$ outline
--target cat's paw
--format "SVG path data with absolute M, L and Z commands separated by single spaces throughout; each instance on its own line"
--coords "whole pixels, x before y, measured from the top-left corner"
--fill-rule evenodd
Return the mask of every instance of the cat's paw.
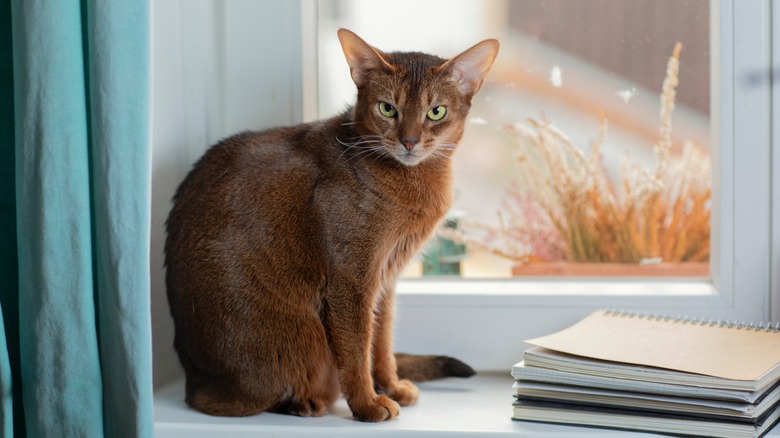
M 325 415 L 328 411 L 328 402 L 325 400 L 320 400 L 313 399 L 309 400 L 306 400 L 292 404 L 290 406 L 287 413 L 303 417 L 308 417 L 313 416 L 317 417 Z
M 402 406 L 407 406 L 415 403 L 419 396 L 419 389 L 409 380 L 404 379 L 399 381 L 394 385 L 386 389 L 386 392 L 388 396 L 397 402 Z
M 283 414 L 294 415 L 304 417 L 309 417 L 313 416 L 317 417 L 325 415 L 328 411 L 331 403 L 327 398 L 306 398 L 302 399 L 294 398 L 283 400 L 267 410 Z
M 377 395 L 374 399 L 367 403 L 362 403 L 354 402 L 349 403 L 350 407 L 355 418 L 360 421 L 369 422 L 376 422 L 389 420 L 395 417 L 399 414 L 400 410 L 399 404 L 384 395 Z

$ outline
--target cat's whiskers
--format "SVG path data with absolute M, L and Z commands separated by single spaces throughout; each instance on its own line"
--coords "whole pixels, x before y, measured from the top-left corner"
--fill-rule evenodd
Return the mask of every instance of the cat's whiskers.
M 450 152 L 454 151 L 458 148 L 458 144 L 456 143 L 439 143 L 433 150 L 437 152 L 443 152 L 445 151 Z
M 343 141 L 336 136 L 336 140 L 341 144 L 345 146 L 352 146 L 361 142 L 374 140 L 374 141 L 383 139 L 383 137 L 378 135 L 366 135 L 364 136 L 356 137 L 352 138 L 353 142 L 349 142 Z
M 460 163 L 468 162 L 472 160 L 472 158 L 476 159 L 477 155 L 479 154 L 478 149 L 468 144 L 442 143 L 443 147 L 440 149 L 449 153 L 454 156 L 456 149 L 457 151 L 457 157 L 456 161 Z M 457 166 L 460 164 L 456 164 L 456 168 Z
M 437 143 L 434 148 L 431 149 L 428 156 L 445 159 L 449 159 L 457 148 L 459 144 L 455 143 L 444 142 L 442 143 Z
M 376 161 L 385 156 L 389 155 L 386 145 L 384 141 L 380 142 L 361 147 L 362 150 L 354 155 L 356 158 L 360 156 L 372 157 Z
M 360 146 L 355 147 L 356 151 L 354 153 L 351 157 L 357 157 L 363 155 L 369 154 L 378 150 L 381 149 L 382 143 L 367 143 Z
M 385 141 L 384 137 L 377 135 L 366 135 L 364 136 L 356 137 L 354 142 L 346 142 L 336 137 L 337 142 L 346 147 L 344 150 L 338 157 L 337 161 L 341 159 L 347 151 L 354 149 L 359 150 L 350 157 L 355 158 L 364 155 L 370 155 L 375 152 L 385 152 Z

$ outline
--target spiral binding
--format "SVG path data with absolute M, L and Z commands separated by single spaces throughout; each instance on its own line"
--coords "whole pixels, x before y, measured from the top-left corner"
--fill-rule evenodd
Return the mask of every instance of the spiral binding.
M 733 328 L 738 330 L 759 331 L 776 333 L 780 332 L 780 322 L 773 325 L 769 322 L 756 323 L 752 322 L 724 320 L 711 318 L 693 318 L 686 316 L 674 316 L 648 313 L 622 309 L 604 309 L 605 315 L 612 316 L 625 317 L 686 324 L 705 326 Z

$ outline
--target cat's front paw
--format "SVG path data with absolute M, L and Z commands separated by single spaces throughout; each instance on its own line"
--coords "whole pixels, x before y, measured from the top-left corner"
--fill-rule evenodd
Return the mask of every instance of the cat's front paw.
M 363 403 L 354 401 L 348 404 L 355 418 L 360 421 L 371 422 L 385 421 L 394 418 L 399 414 L 400 410 L 399 404 L 384 395 L 377 395 L 373 400 Z
M 415 403 L 419 396 L 419 389 L 409 380 L 404 379 L 399 381 L 394 385 L 386 389 L 386 392 L 388 396 L 397 402 L 402 406 L 407 406 Z

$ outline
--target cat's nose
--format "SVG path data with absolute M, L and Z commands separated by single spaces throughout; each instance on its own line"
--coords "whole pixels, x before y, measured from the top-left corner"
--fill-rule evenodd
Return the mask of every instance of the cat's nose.
M 419 141 L 419 139 L 417 138 L 404 138 L 400 140 L 406 150 L 411 151 L 414 147 Z

